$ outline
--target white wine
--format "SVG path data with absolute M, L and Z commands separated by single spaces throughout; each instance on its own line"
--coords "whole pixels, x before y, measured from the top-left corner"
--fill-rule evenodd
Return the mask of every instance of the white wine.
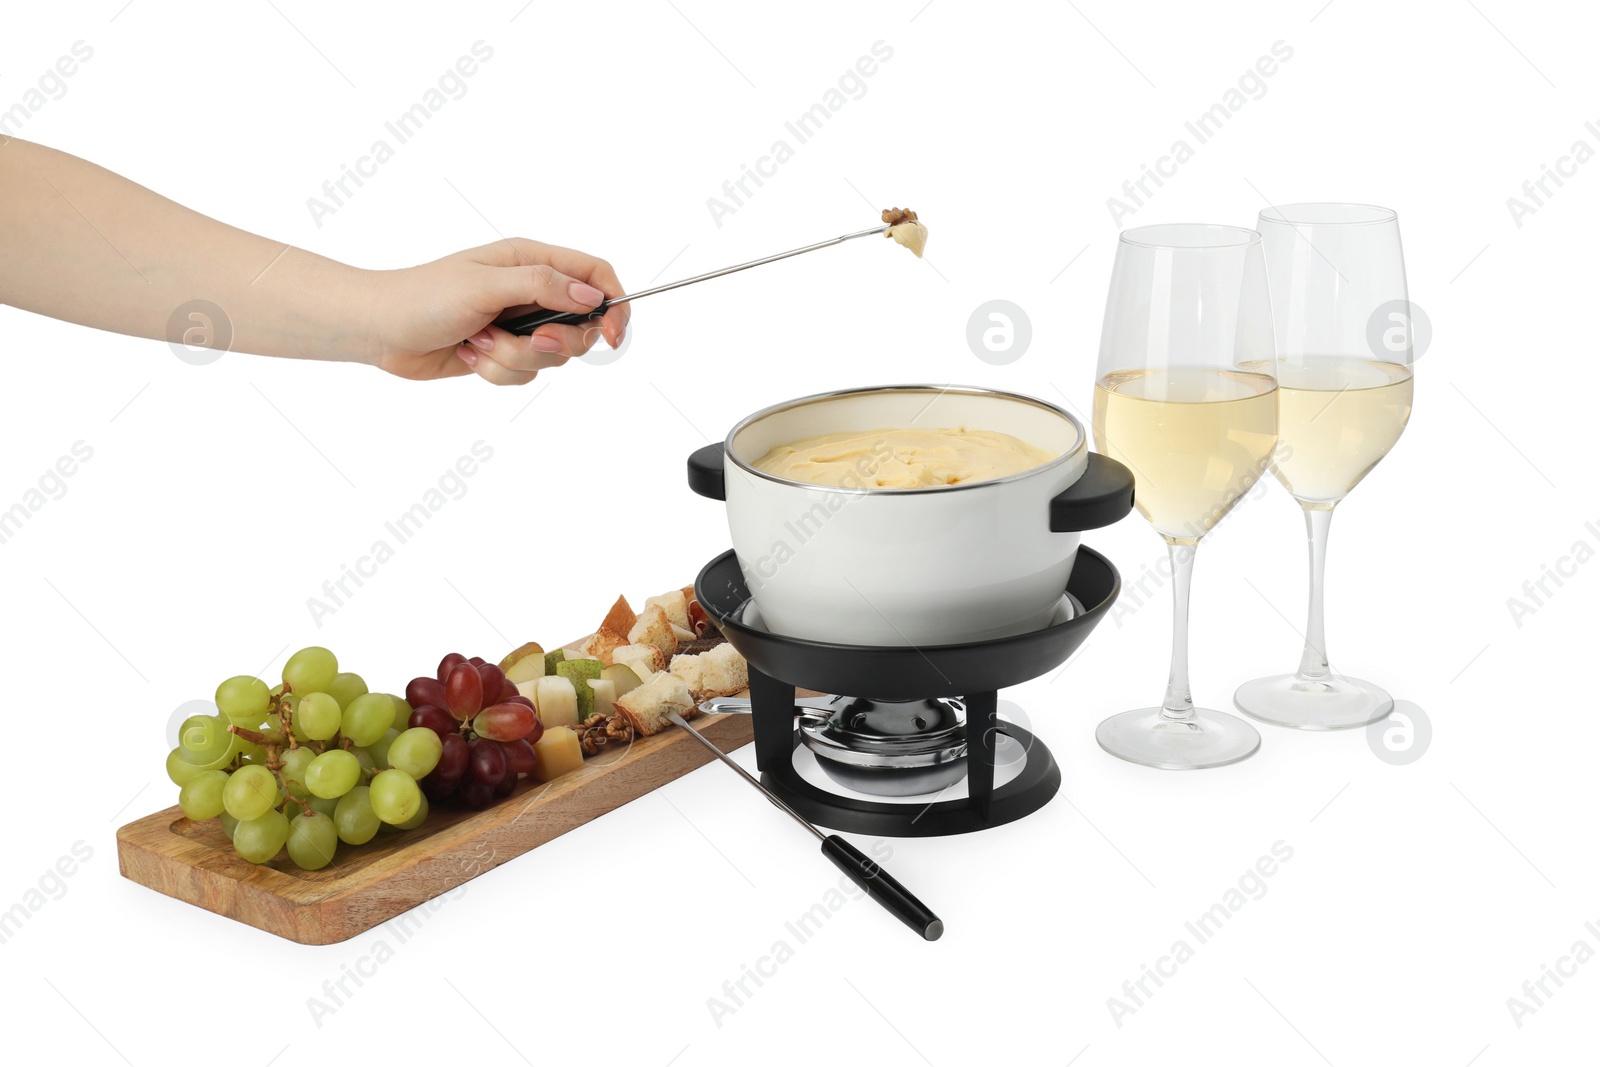
M 1193 545 L 1224 516 L 1268 468 L 1277 439 L 1278 407 L 1274 378 L 1267 373 L 1194 367 L 1175 367 L 1167 369 L 1119 371 L 1104 375 L 1096 385 L 1093 424 L 1098 451 L 1127 465 L 1135 477 L 1135 507 L 1170 543 Z
M 1408 366 L 1354 357 L 1323 356 L 1281 360 L 1277 363 L 1280 449 L 1274 461 L 1274 475 L 1294 497 L 1309 507 L 1332 507 L 1369 473 L 1397 442 L 1408 421 L 1413 399 L 1413 374 Z

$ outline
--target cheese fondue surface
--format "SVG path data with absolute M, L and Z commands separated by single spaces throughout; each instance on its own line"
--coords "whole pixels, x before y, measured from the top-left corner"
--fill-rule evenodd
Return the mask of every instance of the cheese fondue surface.
M 793 481 L 814 485 L 853 488 L 915 489 L 959 485 L 997 479 L 1029 470 L 1055 459 L 1058 455 L 1001 432 L 958 427 L 931 429 L 886 429 L 832 433 L 777 446 L 753 464 L 757 470 Z

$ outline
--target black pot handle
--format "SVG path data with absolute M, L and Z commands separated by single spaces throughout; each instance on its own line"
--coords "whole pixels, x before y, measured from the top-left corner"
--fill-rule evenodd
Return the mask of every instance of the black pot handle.
M 692 491 L 701 496 L 720 501 L 725 500 L 724 443 L 715 443 L 696 450 L 688 457 L 687 470 L 688 484 Z
M 1087 467 L 1078 480 L 1051 500 L 1049 520 L 1051 532 L 1079 532 L 1111 525 L 1125 516 L 1133 508 L 1134 478 L 1128 468 L 1119 462 L 1097 453 L 1089 453 Z

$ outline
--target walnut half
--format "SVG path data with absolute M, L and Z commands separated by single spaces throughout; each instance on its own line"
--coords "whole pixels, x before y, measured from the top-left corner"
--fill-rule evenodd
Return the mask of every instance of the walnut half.
M 581 749 L 586 757 L 596 755 L 611 742 L 630 743 L 633 739 L 633 727 L 624 717 L 616 715 L 606 717 L 595 713 L 577 727 Z

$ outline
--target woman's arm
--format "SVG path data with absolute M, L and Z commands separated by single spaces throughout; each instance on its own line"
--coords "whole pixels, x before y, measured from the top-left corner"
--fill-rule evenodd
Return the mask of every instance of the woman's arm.
M 624 291 L 608 263 L 582 253 L 516 238 L 394 272 L 359 269 L 219 223 L 83 159 L 17 139 L 0 137 L 0 302 L 80 324 L 147 338 L 168 339 L 168 321 L 181 304 L 204 299 L 222 308 L 232 326 L 231 350 L 268 355 L 368 363 L 408 378 L 435 378 L 475 371 L 500 385 L 528 381 L 540 370 L 587 351 L 599 332 L 614 346 L 620 344 L 629 314 L 625 304 L 613 309 L 597 325 L 549 327 L 520 338 L 488 325 L 508 307 L 534 306 L 580 312 Z

